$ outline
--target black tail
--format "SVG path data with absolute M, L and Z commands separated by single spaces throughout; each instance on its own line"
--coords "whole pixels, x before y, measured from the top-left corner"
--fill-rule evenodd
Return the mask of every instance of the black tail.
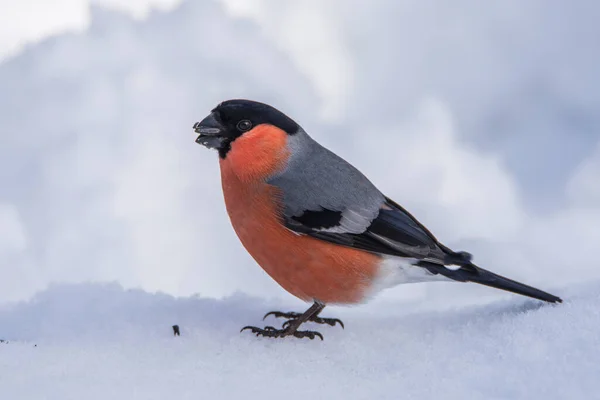
M 420 261 L 418 265 L 428 270 L 434 274 L 440 274 L 454 280 L 464 282 L 473 282 L 495 288 L 526 296 L 551 303 L 562 303 L 562 299 L 548 293 L 532 287 L 501 276 L 479 267 L 471 263 L 461 266 L 460 269 L 454 270 L 449 269 L 442 265 L 424 261 Z

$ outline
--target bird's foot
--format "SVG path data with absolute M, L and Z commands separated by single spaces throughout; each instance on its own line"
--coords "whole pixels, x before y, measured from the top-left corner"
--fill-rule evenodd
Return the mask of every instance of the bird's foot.
M 285 318 L 289 320 L 285 322 L 281 328 L 285 328 L 294 321 L 301 317 L 303 314 L 295 312 L 285 312 L 273 311 L 266 314 L 263 318 L 263 320 L 271 315 L 277 318 Z M 324 318 L 316 316 L 312 316 L 306 320 L 312 322 L 320 324 L 326 324 L 331 326 L 335 326 L 337 322 L 344 329 L 344 324 L 340 319 L 334 318 Z
M 256 336 L 260 336 L 274 338 L 282 338 L 288 336 L 292 336 L 298 338 L 308 338 L 312 340 L 316 337 L 319 337 L 323 341 L 323 337 L 321 333 L 314 331 L 300 331 L 287 328 L 281 329 L 277 329 L 271 326 L 267 326 L 264 328 L 260 328 L 251 326 L 242 327 L 241 332 L 247 329 L 251 330 L 251 332 L 256 334 Z

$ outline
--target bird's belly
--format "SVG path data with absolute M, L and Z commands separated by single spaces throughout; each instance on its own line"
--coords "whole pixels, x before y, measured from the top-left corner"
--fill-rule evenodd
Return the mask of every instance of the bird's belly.
M 326 303 L 347 304 L 361 302 L 370 291 L 371 284 L 376 277 L 381 258 L 376 255 L 336 245 L 306 236 L 297 234 L 285 228 L 279 221 L 278 206 L 274 200 L 277 196 L 275 187 L 263 183 L 247 187 L 241 185 L 233 179 L 223 181 L 223 187 L 226 205 L 233 227 L 243 245 L 259 265 L 278 283 L 287 291 L 305 301 L 317 300 Z

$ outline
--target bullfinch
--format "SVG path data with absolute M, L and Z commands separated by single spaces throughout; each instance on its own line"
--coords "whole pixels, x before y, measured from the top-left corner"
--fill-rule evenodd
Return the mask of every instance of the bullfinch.
M 319 332 L 298 329 L 306 321 L 331 325 L 344 324 L 338 319 L 319 317 L 326 304 L 356 304 L 365 302 L 383 289 L 406 283 L 434 281 L 473 282 L 552 303 L 563 302 L 559 297 L 493 273 L 475 265 L 470 253 L 452 250 L 438 241 L 431 232 L 404 208 L 385 195 L 356 168 L 312 139 L 294 120 L 270 105 L 243 99 L 223 101 L 203 120 L 194 124 L 193 129 L 198 134 L 196 142 L 218 152 L 223 194 L 231 224 L 244 247 L 267 274 L 292 295 L 312 304 L 305 313 L 271 312 L 266 314 L 287 319 L 279 330 L 271 326 L 261 328 L 250 326 L 242 328 L 266 337 L 324 338 Z

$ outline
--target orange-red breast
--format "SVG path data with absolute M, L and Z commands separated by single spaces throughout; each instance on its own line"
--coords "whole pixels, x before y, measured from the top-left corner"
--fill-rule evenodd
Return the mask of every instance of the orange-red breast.
M 492 273 L 473 264 L 469 253 L 453 251 L 439 242 L 426 228 L 404 209 L 383 194 L 356 168 L 315 141 L 292 119 L 270 105 L 248 100 L 230 100 L 221 103 L 205 118 L 193 127 L 198 136 L 195 142 L 218 151 L 224 197 L 231 223 L 243 245 L 261 267 L 289 293 L 314 304 L 304 313 L 268 313 L 289 319 L 280 329 L 249 327 L 254 333 L 270 337 L 322 337 L 318 332 L 297 330 L 305 320 L 334 325 L 340 320 L 318 317 L 325 304 L 350 304 L 364 302 L 383 289 L 404 283 L 440 280 L 477 283 L 550 302 L 562 302 L 559 297 Z

